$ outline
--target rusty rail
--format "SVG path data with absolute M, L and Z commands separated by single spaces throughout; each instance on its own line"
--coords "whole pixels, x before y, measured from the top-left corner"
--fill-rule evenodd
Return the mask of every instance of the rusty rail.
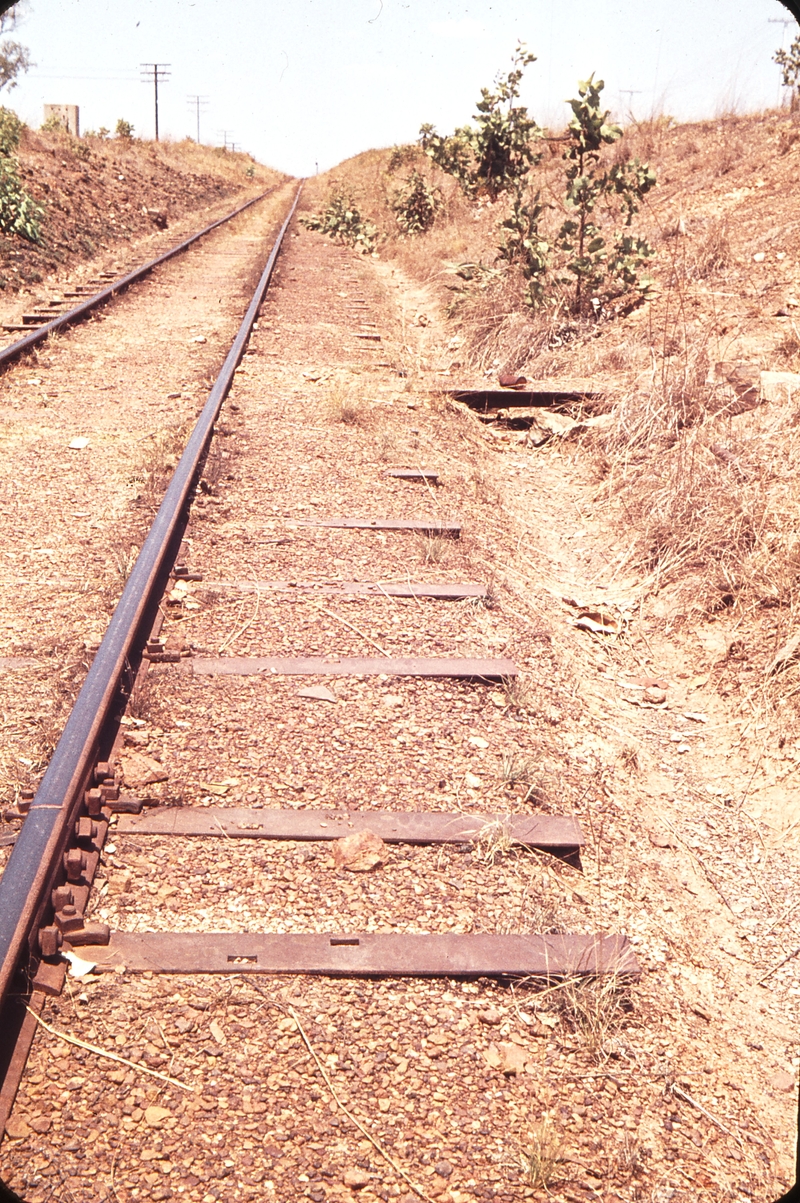
M 0 1007 L 4 1002 L 17 969 L 26 962 L 26 949 L 37 956 L 32 940 L 50 903 L 49 891 L 88 789 L 94 784 L 95 763 L 109 753 L 124 701 L 166 579 L 178 548 L 189 498 L 222 405 L 229 390 L 271 278 L 284 236 L 298 203 L 301 185 L 278 235 L 238 333 L 185 448 L 43 778 L 0 881 Z
M 0 351 L 0 368 L 18 358 L 39 343 L 44 341 L 53 333 L 82 320 L 93 311 L 170 259 L 184 252 L 200 239 L 273 193 L 274 187 L 253 198 L 160 255 L 113 281 L 107 286 L 67 312 L 40 326 L 34 328 L 31 333 L 16 341 Z

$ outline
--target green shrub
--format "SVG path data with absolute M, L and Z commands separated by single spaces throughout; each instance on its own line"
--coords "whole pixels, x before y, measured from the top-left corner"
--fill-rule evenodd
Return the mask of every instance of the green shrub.
M 392 173 L 400 169 L 413 164 L 420 158 L 420 148 L 414 144 L 400 144 L 394 146 L 390 153 L 387 168 L 388 172 Z
M 129 141 L 133 138 L 134 125 L 122 118 L 117 120 L 115 131 L 115 136 L 120 139 Z
M 522 187 L 517 187 L 514 192 L 510 215 L 500 223 L 500 229 L 505 232 L 498 250 L 498 258 L 519 267 L 528 283 L 528 302 L 533 308 L 545 304 L 549 298 L 547 288 L 547 273 L 550 263 L 550 245 L 540 232 L 539 223 L 544 211 L 539 192 L 526 201 Z
M 41 132 L 54 133 L 66 133 L 65 127 L 61 119 L 56 114 L 52 114 L 45 119 L 40 127 Z
M 526 176 L 531 166 L 542 157 L 534 151 L 532 142 L 542 137 L 542 132 L 525 107 L 516 104 L 525 67 L 537 60 L 520 42 L 512 59 L 512 70 L 504 77 L 498 77 L 493 91 L 483 87 L 475 116 L 476 126 L 466 125 L 455 130 L 454 134 L 442 138 L 431 124 L 424 124 L 420 130 L 420 146 L 441 169 L 457 178 L 465 193 L 471 197 L 486 193 L 492 200 Z
M 0 105 L 0 155 L 12 155 L 18 148 L 24 124 L 15 112 Z
M 0 231 L 18 236 L 33 243 L 40 243 L 40 224 L 45 211 L 25 190 L 19 177 L 17 160 L 10 156 L 2 156 L 0 160 Z
M 396 220 L 405 234 L 412 236 L 426 231 L 432 226 L 441 204 L 441 191 L 429 183 L 415 168 L 401 187 L 396 190 L 390 200 L 390 205 L 395 214 Z
M 337 185 L 330 194 L 324 210 L 320 214 L 308 215 L 301 215 L 300 222 L 309 229 L 318 231 L 327 235 L 335 241 L 371 252 L 375 249 L 378 232 L 374 224 L 363 218 L 353 198 L 342 187 Z

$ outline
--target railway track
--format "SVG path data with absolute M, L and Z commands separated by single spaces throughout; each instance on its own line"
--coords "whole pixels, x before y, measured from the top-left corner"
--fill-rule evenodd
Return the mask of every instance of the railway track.
M 491 535 L 478 526 L 488 513 L 471 468 L 443 449 L 440 413 L 404 391 L 405 370 L 361 318 L 381 305 L 371 276 L 352 253 L 290 231 L 295 198 L 264 268 L 244 320 L 197 419 L 35 796 L 22 799 L 25 817 L 0 883 L 0 984 L 6 1034 L 0 1116 L 7 1129 L 5 1176 L 23 1198 L 327 1198 L 333 1186 L 366 1197 L 517 1198 L 522 1187 L 490 1167 L 470 1173 L 471 1142 L 485 1137 L 505 1099 L 501 1088 L 485 1089 L 469 1024 L 500 1025 L 515 981 L 552 991 L 582 978 L 633 979 L 640 970 L 626 937 L 569 930 L 571 883 L 579 875 L 584 833 L 575 816 L 544 797 L 535 773 L 536 723 L 524 680 L 548 661 L 548 634 L 504 610 L 491 593 Z M 439 1156 L 399 1138 L 394 1090 L 421 1066 L 436 1079 Z M 331 1080 L 348 1060 L 333 1044 L 339 1014 L 377 1079 L 369 1108 L 354 1118 L 351 1082 Z M 12 1108 L 28 1057 L 55 1058 L 56 1075 L 34 1066 L 20 1119 Z M 37 1132 L 60 1155 L 28 1162 L 24 1144 Z M 406 1050 L 393 1011 L 421 1024 Z M 419 1086 L 402 1107 L 412 1128 Z M 547 1033 L 530 1003 L 531 1038 Z M 76 1084 L 60 1090 L 71 1065 Z

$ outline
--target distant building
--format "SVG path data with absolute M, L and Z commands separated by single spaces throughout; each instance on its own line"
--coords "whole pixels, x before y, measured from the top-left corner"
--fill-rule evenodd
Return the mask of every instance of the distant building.
M 44 104 L 44 119 L 45 123 L 50 117 L 58 120 L 69 133 L 76 137 L 80 137 L 79 120 L 79 106 L 68 104 Z

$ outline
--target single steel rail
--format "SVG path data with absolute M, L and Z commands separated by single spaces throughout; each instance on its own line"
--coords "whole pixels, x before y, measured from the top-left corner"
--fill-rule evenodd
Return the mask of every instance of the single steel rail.
M 4 1004 L 13 979 L 49 900 L 49 890 L 74 822 L 83 805 L 84 791 L 91 780 L 100 747 L 109 747 L 109 726 L 114 724 L 114 711 L 121 687 L 140 658 L 146 623 L 152 615 L 174 556 L 195 479 L 266 292 L 287 229 L 297 207 L 301 184 L 277 237 L 243 321 L 181 457 L 48 766 L 0 880 L 0 1008 Z
M 0 351 L 0 367 L 18 358 L 39 343 L 45 341 L 51 334 L 77 322 L 162 264 L 185 251 L 200 239 L 273 193 L 274 187 L 244 203 L 223 217 L 217 220 L 170 249 L 114 281 L 67 312 L 42 325 L 33 329 L 31 333 L 16 341 Z

